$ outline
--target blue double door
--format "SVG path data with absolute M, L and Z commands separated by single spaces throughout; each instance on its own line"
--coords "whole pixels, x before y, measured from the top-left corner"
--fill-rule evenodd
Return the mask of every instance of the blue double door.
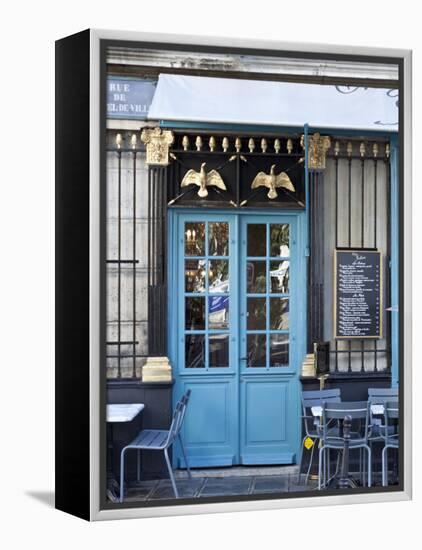
M 171 212 L 171 247 L 173 252 L 169 270 L 170 282 L 170 310 L 169 337 L 175 380 L 174 397 L 176 401 L 189 387 L 191 396 L 183 428 L 183 437 L 190 464 L 197 467 L 224 466 L 239 464 L 294 464 L 298 452 L 300 423 L 298 374 L 304 354 L 304 313 L 306 290 L 300 214 L 242 214 L 206 213 L 196 212 Z M 177 445 L 174 452 L 174 466 L 185 466 Z

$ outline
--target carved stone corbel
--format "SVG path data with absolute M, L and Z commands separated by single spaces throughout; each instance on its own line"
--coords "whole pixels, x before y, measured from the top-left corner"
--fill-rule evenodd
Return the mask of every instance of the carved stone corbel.
M 308 136 L 308 165 L 309 169 L 318 170 L 324 170 L 326 167 L 326 154 L 331 145 L 331 141 L 329 136 L 322 136 L 318 133 L 316 133 Z M 302 144 L 304 147 L 304 138 L 302 135 Z
M 174 135 L 172 131 L 168 130 L 163 130 L 158 127 L 153 128 L 146 128 L 142 130 L 141 137 L 142 142 L 146 145 L 146 165 L 158 165 L 165 166 L 169 164 L 169 147 L 174 141 Z

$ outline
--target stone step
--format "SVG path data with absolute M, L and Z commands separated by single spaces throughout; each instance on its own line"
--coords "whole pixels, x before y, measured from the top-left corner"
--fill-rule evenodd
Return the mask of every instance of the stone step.
M 298 465 L 278 465 L 276 466 L 239 466 L 216 468 L 198 469 L 200 468 L 191 469 L 192 477 L 196 478 L 205 477 L 215 478 L 252 476 L 260 476 L 281 475 L 298 474 Z M 175 476 L 177 479 L 186 478 L 187 474 L 185 469 L 175 470 Z

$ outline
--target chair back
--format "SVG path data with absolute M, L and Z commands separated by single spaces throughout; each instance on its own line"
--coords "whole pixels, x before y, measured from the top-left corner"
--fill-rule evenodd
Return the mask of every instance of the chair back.
M 368 388 L 368 399 L 372 404 L 381 403 L 383 404 L 386 400 L 393 398 L 398 398 L 398 388 Z
M 384 412 L 386 419 L 392 419 L 397 420 L 399 417 L 399 405 L 398 400 L 394 400 L 394 401 L 389 400 L 389 401 L 385 403 L 384 410 Z
M 334 388 L 334 389 L 307 391 L 303 391 L 301 395 L 304 424 L 306 433 L 308 436 L 315 431 L 314 418 L 308 413 L 310 408 L 316 406 L 323 406 L 323 401 L 337 403 L 341 402 L 341 394 L 339 388 Z
M 167 439 L 164 447 L 169 447 L 177 436 L 181 418 L 183 407 L 181 401 L 178 401 L 175 407 L 172 420 L 170 427 L 168 431 Z
M 328 402 L 341 402 L 341 394 L 339 388 L 334 388 L 334 389 L 307 391 L 302 391 L 302 405 L 306 408 L 310 408 L 314 406 L 322 406 L 323 401 Z
M 180 400 L 181 406 L 181 413 L 179 421 L 179 423 L 176 436 L 180 433 L 186 412 L 187 407 L 191 393 L 191 389 L 188 389 L 185 393 Z
M 335 403 L 323 402 L 322 422 L 323 438 L 325 438 L 329 429 L 328 424 L 333 420 L 343 420 L 347 416 L 351 417 L 352 421 L 363 438 L 367 439 L 369 430 L 369 414 L 370 404 L 366 401 L 358 401 L 354 402 L 345 402 Z M 362 421 L 364 421 L 362 432 Z
M 398 400 L 390 400 L 384 403 L 384 425 L 380 425 L 380 431 L 383 438 L 386 444 L 394 445 L 398 445 L 399 429 L 398 421 L 399 417 L 399 404 Z

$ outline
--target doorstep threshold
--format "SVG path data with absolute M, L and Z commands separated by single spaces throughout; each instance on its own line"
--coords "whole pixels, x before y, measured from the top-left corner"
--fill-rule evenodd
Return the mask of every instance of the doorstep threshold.
M 205 468 L 191 468 L 192 478 L 211 477 L 222 478 L 226 477 L 261 476 L 298 474 L 298 465 L 277 465 L 273 466 L 264 465 L 260 466 L 236 466 Z M 176 478 L 185 478 L 187 474 L 185 469 L 179 469 L 174 472 Z

